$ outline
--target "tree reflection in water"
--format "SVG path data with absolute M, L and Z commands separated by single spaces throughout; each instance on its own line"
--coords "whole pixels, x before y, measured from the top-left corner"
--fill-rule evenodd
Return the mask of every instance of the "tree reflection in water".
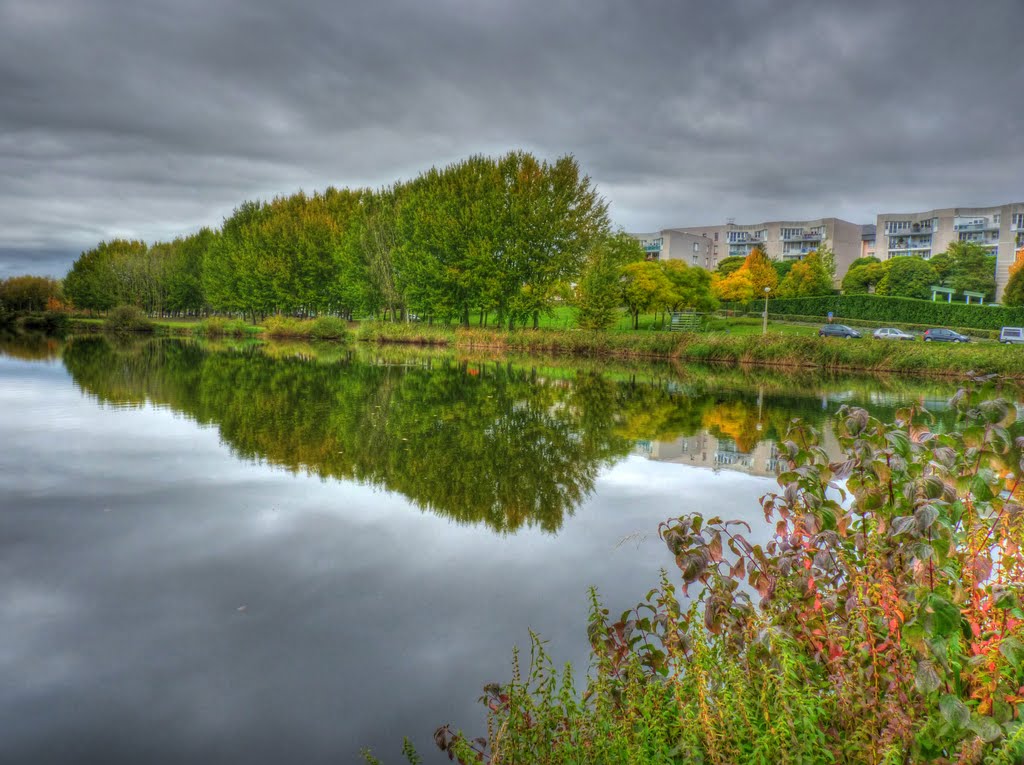
M 101 402 L 120 406 L 159 405 L 218 428 L 223 441 L 240 457 L 326 478 L 352 480 L 401 493 L 422 508 L 462 523 L 482 523 L 499 532 L 512 532 L 526 525 L 554 532 L 592 491 L 601 470 L 636 451 L 658 459 L 770 473 L 773 443 L 783 437 L 790 419 L 800 416 L 820 426 L 831 410 L 828 398 L 870 398 L 880 381 L 821 380 L 813 381 L 732 370 L 632 367 L 531 359 L 468 360 L 445 354 L 410 353 L 388 361 L 377 349 L 353 350 L 338 346 L 213 346 L 190 341 L 156 339 L 113 346 L 105 337 L 79 337 L 65 345 L 62 360 L 78 386 Z M 902 401 L 923 392 L 902 382 L 891 393 L 891 402 L 870 407 L 883 420 Z

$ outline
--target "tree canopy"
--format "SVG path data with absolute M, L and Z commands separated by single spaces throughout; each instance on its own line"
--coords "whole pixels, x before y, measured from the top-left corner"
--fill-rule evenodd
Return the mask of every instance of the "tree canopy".
M 818 252 L 813 252 L 795 264 L 778 288 L 778 297 L 785 298 L 805 297 L 830 294 L 833 290 L 833 278 L 827 267 L 826 263 Z
M 550 311 L 570 294 L 570 284 L 579 280 L 596 245 L 611 235 L 606 204 L 574 158 L 566 155 L 548 163 L 522 151 L 496 157 L 474 156 L 379 190 L 329 188 L 322 192 L 242 202 L 216 232 L 207 230 L 166 243 L 113 240 L 81 254 L 67 276 L 67 294 L 78 308 L 104 311 L 121 304 L 137 305 L 149 312 L 199 312 L 206 309 L 258 318 L 273 313 L 301 314 L 372 315 L 382 310 L 393 319 L 414 313 L 426 318 L 468 323 L 470 311 L 492 312 L 511 326 Z
M 927 261 L 915 256 L 898 256 L 886 262 L 886 273 L 877 286 L 876 293 L 882 295 L 909 297 L 925 299 L 931 297 L 931 287 L 938 283 L 938 275 L 934 267 Z
M 57 280 L 44 276 L 22 275 L 0 280 L 0 306 L 13 311 L 44 311 L 53 300 L 59 301 L 62 295 L 61 284 Z

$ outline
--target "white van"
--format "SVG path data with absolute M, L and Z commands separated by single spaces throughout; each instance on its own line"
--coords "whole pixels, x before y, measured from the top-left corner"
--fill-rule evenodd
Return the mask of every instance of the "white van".
M 1024 343 L 1024 328 L 1016 327 L 1003 327 L 1000 334 L 999 342 L 1008 344 L 1015 343 Z

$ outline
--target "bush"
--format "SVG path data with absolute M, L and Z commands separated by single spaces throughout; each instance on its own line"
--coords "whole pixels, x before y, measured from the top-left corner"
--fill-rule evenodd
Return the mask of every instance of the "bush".
M 136 306 L 125 305 L 114 308 L 110 311 L 104 323 L 104 329 L 113 332 L 153 332 L 155 328 L 154 324 L 142 310 Z
M 337 317 L 323 316 L 313 320 L 284 316 L 272 316 L 263 321 L 264 332 L 270 337 L 281 338 L 340 339 L 345 337 L 348 332 L 346 323 Z
M 1024 326 L 1024 307 L 972 305 L 876 295 L 860 294 L 770 300 L 769 313 L 818 318 L 825 318 L 830 310 L 836 321 L 856 319 L 889 323 L 955 327 L 991 330 L 997 330 L 1004 326 Z M 760 311 L 757 305 L 731 304 L 722 308 L 754 312 Z
M 325 340 L 329 339 L 334 340 L 345 338 L 348 334 L 347 322 L 337 317 L 331 316 L 322 316 L 317 318 L 311 323 L 310 332 L 310 338 Z
M 952 432 L 931 432 L 932 417 L 917 405 L 901 410 L 888 426 L 861 409 L 841 407 L 835 431 L 844 456 L 831 463 L 814 428 L 795 421 L 780 448 L 780 493 L 763 496 L 760 507 L 772 530 L 768 544 L 752 544 L 749 524 L 691 513 L 662 524 L 658 532 L 680 571 L 678 585 L 666 573 L 644 601 L 615 619 L 592 596 L 589 629 L 592 668 L 582 694 L 568 669 L 558 672 L 533 634 L 529 665 L 523 668 L 515 654 L 511 681 L 484 687 L 488 737 L 471 739 L 445 725 L 435 733 L 435 744 L 458 762 L 569 764 L 646 763 L 887 765 L 958 762 L 1010 765 L 1023 761 L 1024 612 L 1022 606 L 1024 519 L 1016 464 L 1019 456 L 1008 431 L 1017 418 L 1013 398 L 960 390 L 950 403 L 959 419 Z M 676 590 L 693 600 L 685 607 Z
M 244 320 L 221 317 L 210 317 L 199 322 L 193 327 L 192 331 L 196 336 L 217 337 L 227 336 L 240 337 L 257 333 L 256 329 L 247 324 Z
M 384 343 L 405 343 L 423 345 L 448 345 L 453 343 L 455 338 L 455 332 L 453 328 L 440 325 L 428 325 L 418 322 L 390 322 L 366 321 L 361 324 L 357 331 L 357 339 L 361 341 Z

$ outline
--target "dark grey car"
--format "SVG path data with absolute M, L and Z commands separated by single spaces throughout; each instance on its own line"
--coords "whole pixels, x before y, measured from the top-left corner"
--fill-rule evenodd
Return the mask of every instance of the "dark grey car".
M 860 338 L 861 334 L 857 331 L 845 325 L 837 324 L 828 324 L 820 328 L 818 334 L 821 337 Z
M 925 342 L 942 342 L 965 343 L 970 341 L 969 337 L 949 329 L 941 328 L 927 329 L 922 337 Z

